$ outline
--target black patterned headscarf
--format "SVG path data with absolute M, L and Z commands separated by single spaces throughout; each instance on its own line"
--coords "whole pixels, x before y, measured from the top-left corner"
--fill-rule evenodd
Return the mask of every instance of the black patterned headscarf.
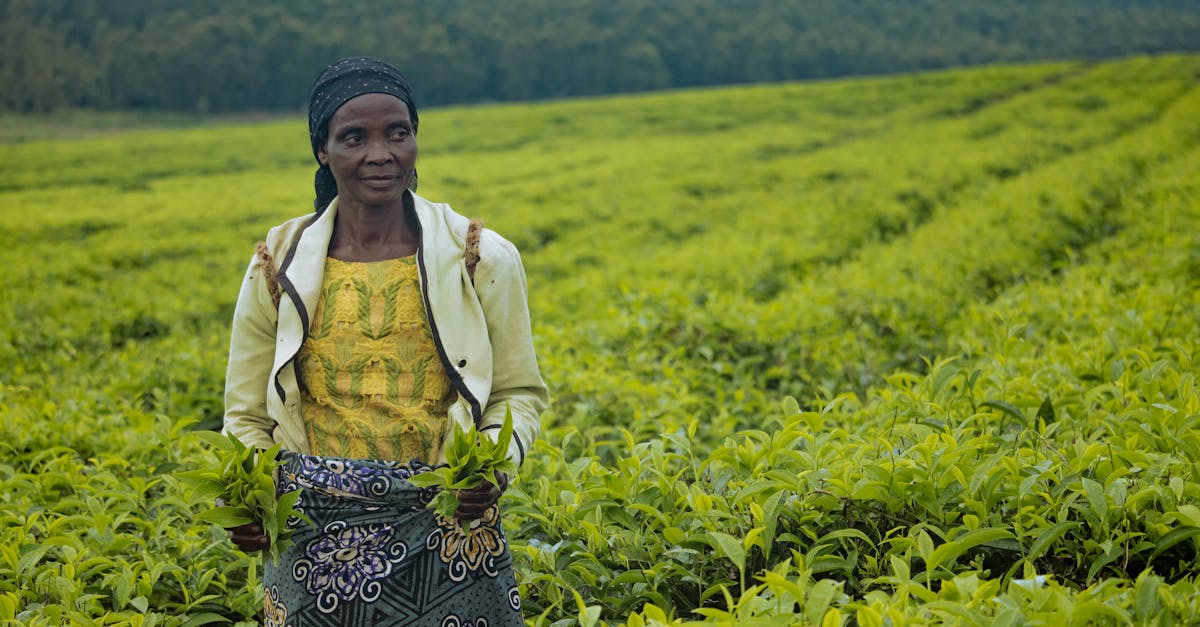
M 418 124 L 418 114 L 414 102 L 411 89 L 404 76 L 395 67 L 376 59 L 365 57 L 352 57 L 342 59 L 326 67 L 318 77 L 313 87 L 309 108 L 309 133 L 314 156 L 318 155 L 318 148 L 325 143 L 328 137 L 328 123 L 337 110 L 349 100 L 361 95 L 371 93 L 382 93 L 392 95 L 405 103 L 412 121 L 414 134 Z M 316 195 L 315 207 L 318 212 L 323 211 L 337 194 L 336 182 L 328 166 L 321 165 L 317 170 L 314 183 Z M 414 184 L 410 186 L 415 189 L 415 171 Z

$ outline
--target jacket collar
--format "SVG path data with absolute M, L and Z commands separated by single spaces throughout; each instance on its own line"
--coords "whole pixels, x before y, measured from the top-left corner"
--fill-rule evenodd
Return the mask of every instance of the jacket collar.
M 291 300 L 300 319 L 301 329 L 308 330 L 310 320 L 309 312 L 314 310 L 318 302 L 323 281 L 325 263 L 338 209 L 338 199 L 334 198 L 323 212 L 315 213 L 293 241 L 282 261 L 278 275 L 279 284 Z M 431 202 L 409 191 L 405 191 L 405 205 L 414 209 L 419 223 L 423 249 L 428 243 L 448 236 L 453 238 L 454 230 L 437 218 L 439 214 Z M 423 270 L 434 273 L 431 283 L 438 285 L 439 275 L 453 269 L 441 267 L 448 261 L 453 265 L 458 256 L 447 256 L 435 247 L 424 261 Z

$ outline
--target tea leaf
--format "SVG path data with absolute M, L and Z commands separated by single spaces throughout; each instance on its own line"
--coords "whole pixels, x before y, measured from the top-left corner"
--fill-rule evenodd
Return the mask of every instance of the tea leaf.
M 183 623 L 183 627 L 197 627 L 214 623 L 228 623 L 228 618 L 219 614 L 211 612 L 206 612 L 189 616 L 187 621 Z
M 1075 521 L 1065 521 L 1054 525 L 1048 529 L 1040 533 L 1029 549 L 1026 556 L 1027 560 L 1034 560 L 1040 557 L 1055 543 L 1068 532 L 1082 525 L 1082 523 Z
M 226 506 L 222 506 L 206 511 L 196 515 L 196 521 L 209 522 L 219 525 L 224 528 L 231 528 L 256 522 L 255 514 L 249 509 L 244 507 Z
M 1151 555 L 1151 559 L 1163 553 L 1183 541 L 1200 536 L 1200 527 L 1194 526 L 1181 526 L 1168 532 L 1158 539 L 1154 544 L 1154 550 Z
M 1026 419 L 1024 413 L 1017 407 L 1007 402 L 995 400 L 987 400 L 981 403 L 979 407 L 986 407 L 998 410 L 1002 413 L 1015 419 L 1018 423 L 1023 425 Z
M 731 560 L 740 572 L 745 569 L 746 553 L 741 541 L 723 532 L 712 532 L 701 536 L 701 539 L 705 541 L 716 550 L 721 555 Z
M 946 562 L 951 562 L 967 551 L 978 546 L 999 540 L 1013 538 L 1014 534 L 1007 529 L 991 527 L 975 529 L 941 545 L 932 551 L 927 568 L 931 571 L 937 568 Z
M 1047 395 L 1040 406 L 1036 414 L 1037 418 L 1048 424 L 1053 422 L 1057 419 L 1053 405 L 1049 396 Z

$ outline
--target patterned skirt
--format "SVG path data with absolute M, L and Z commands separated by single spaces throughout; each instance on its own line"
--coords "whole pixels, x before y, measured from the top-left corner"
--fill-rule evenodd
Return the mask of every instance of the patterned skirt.
M 313 456 L 284 451 L 280 456 L 279 492 L 302 489 L 298 507 L 314 524 L 292 520 L 294 544 L 281 556 L 278 566 L 264 559 L 264 624 L 270 626 L 379 626 L 480 627 L 523 626 L 523 621 L 511 558 L 495 505 L 465 533 L 456 521 L 443 519 L 424 507 L 434 495 L 434 488 L 417 488 L 406 479 L 431 468 L 417 461 L 410 464 Z

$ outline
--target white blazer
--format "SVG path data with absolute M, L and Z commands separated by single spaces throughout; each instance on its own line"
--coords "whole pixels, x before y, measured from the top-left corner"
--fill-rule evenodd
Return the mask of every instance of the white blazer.
M 540 429 L 539 417 L 550 401 L 539 371 L 532 341 L 524 270 L 517 248 L 493 231 L 484 229 L 480 238 L 480 256 L 473 284 L 463 259 L 468 219 L 446 206 L 407 192 L 405 202 L 415 211 L 420 227 L 417 261 L 422 295 L 435 346 L 458 397 L 448 411 L 450 420 L 444 439 L 452 436 L 452 424 L 497 436 L 508 407 L 514 420 L 510 457 L 519 465 Z M 266 448 L 277 442 L 286 449 L 309 454 L 295 364 L 320 294 L 326 257 L 337 210 L 336 198 L 324 211 L 291 220 L 269 230 L 266 243 L 274 259 L 281 297 L 276 311 L 258 255 L 251 260 L 240 291 L 234 315 L 225 390 L 224 428 L 249 446 Z

